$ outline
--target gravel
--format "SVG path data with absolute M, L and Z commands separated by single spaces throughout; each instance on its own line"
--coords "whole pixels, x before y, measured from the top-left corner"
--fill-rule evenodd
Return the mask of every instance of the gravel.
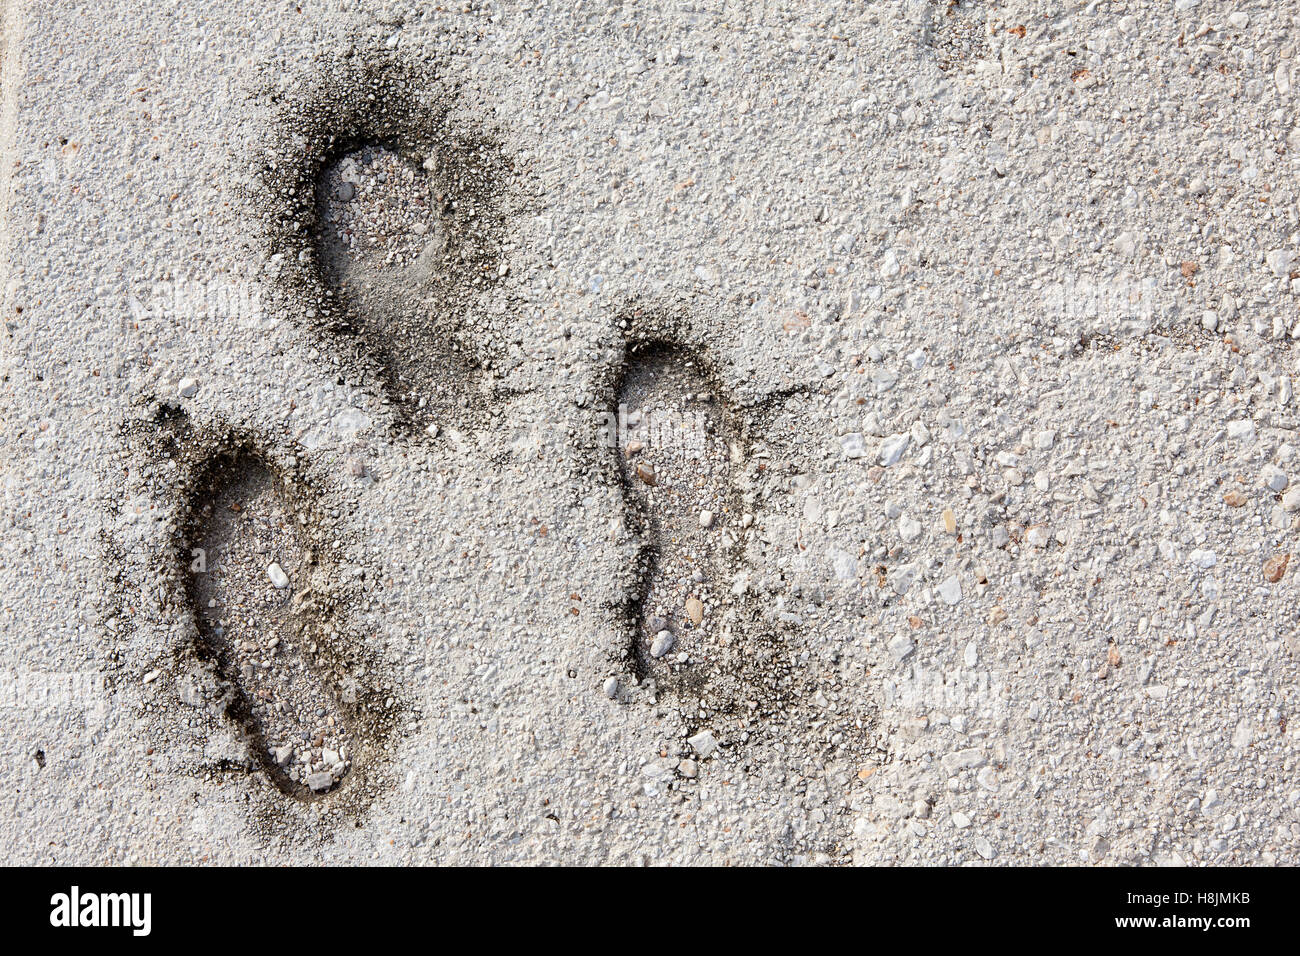
M 838 3 L 803 12 L 648 3 L 626 8 L 332 1 L 306 7 L 218 3 L 160 11 L 114 0 L 87 8 L 19 2 L 7 19 L 1 111 L 5 410 L 0 419 L 0 670 L 6 726 L 0 823 L 13 863 L 1275 864 L 1300 860 L 1295 545 L 1300 497 L 1293 347 L 1300 330 L 1299 3 L 1075 3 L 1048 16 L 1028 1 Z

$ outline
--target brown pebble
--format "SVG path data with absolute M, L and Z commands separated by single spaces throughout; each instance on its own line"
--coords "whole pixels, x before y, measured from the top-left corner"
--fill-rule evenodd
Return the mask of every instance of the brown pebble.
M 1235 508 L 1245 505 L 1247 500 L 1245 495 L 1236 490 L 1230 490 L 1224 494 L 1223 499 L 1228 506 Z
M 656 485 L 657 481 L 654 469 L 649 465 L 645 463 L 638 463 L 636 467 L 636 474 L 646 484 L 652 486 Z
M 1277 583 L 1283 576 L 1286 572 L 1290 556 L 1289 552 L 1272 556 L 1264 563 L 1263 572 L 1267 581 L 1271 583 Z
M 697 598 L 692 597 L 685 600 L 685 613 L 693 625 L 698 627 L 702 622 L 704 611 L 704 607 L 701 601 Z

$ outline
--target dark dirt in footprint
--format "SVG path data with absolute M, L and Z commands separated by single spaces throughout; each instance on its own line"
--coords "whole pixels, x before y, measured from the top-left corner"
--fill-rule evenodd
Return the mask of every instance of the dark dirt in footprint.
M 272 132 L 260 155 L 250 197 L 267 251 L 282 264 L 281 293 L 338 347 L 339 362 L 357 361 L 379 378 L 402 426 L 420 434 L 453 423 L 468 428 L 476 426 L 495 398 L 485 375 L 492 358 L 484 349 L 490 317 L 474 313 L 505 274 L 507 208 L 515 171 L 500 145 L 461 110 L 458 95 L 436 66 L 373 53 L 319 58 L 300 88 L 276 102 Z
M 247 450 L 215 460 L 197 488 L 188 556 L 190 563 L 188 592 L 195 609 L 200 653 L 208 656 L 232 691 L 228 712 L 247 734 L 251 755 L 281 792 L 303 798 L 333 790 L 347 776 L 353 756 L 354 741 L 343 701 L 337 700 L 317 671 L 318 642 L 312 633 L 312 615 L 317 610 L 308 581 L 316 555 L 301 539 L 297 517 L 271 470 Z

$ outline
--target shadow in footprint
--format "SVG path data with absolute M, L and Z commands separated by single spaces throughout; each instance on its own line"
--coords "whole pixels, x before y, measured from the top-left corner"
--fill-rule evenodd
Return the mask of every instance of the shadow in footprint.
M 242 449 L 211 459 L 196 485 L 185 559 L 189 562 L 188 594 L 195 610 L 199 653 L 210 661 L 230 690 L 227 714 L 245 731 L 251 756 L 280 791 L 302 800 L 324 795 L 341 785 L 351 768 L 356 744 L 346 703 L 336 698 L 319 672 L 315 657 L 321 649 L 312 633 L 320 610 L 308 583 L 315 556 L 300 534 L 302 518 L 289 503 L 282 481 L 255 453 Z

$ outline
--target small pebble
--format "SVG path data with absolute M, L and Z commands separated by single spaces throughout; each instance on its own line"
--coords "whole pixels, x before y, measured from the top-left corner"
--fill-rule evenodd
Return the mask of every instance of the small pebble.
M 702 623 L 704 611 L 703 603 L 697 598 L 691 597 L 686 600 L 685 605 L 685 613 L 693 625 L 697 627 Z
M 879 453 L 879 464 L 885 467 L 890 467 L 899 461 L 910 443 L 911 438 L 910 433 L 901 433 L 893 436 L 882 443 Z
M 945 532 L 951 535 L 955 534 L 957 529 L 957 525 L 954 513 L 951 508 L 943 509 L 941 516 L 943 525 Z
M 653 640 L 651 644 L 650 653 L 653 658 L 661 658 L 667 654 L 672 648 L 675 642 L 675 638 L 671 631 L 665 629 L 658 632 Z
M 711 729 L 705 729 L 688 738 L 687 742 L 693 747 L 701 759 L 706 759 L 718 749 L 718 743 Z
M 941 599 L 947 604 L 951 606 L 960 603 L 963 597 L 960 581 L 956 575 L 951 575 L 938 585 L 937 591 Z
M 1261 473 L 1261 483 L 1272 491 L 1280 493 L 1286 489 L 1289 482 L 1286 474 L 1274 464 L 1266 464 Z

